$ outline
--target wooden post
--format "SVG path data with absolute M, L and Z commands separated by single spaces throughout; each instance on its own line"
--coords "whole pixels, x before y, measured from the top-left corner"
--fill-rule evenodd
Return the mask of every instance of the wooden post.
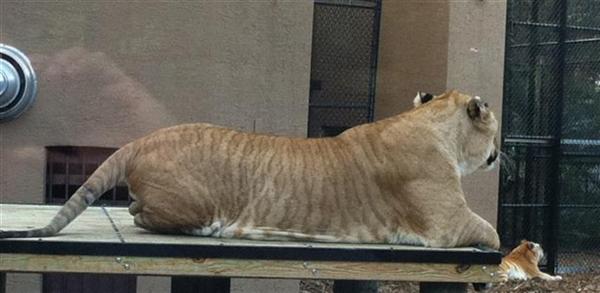
M 468 283 L 450 283 L 438 282 L 434 283 L 422 282 L 420 284 L 420 293 L 467 293 L 467 287 Z
M 184 293 L 230 293 L 230 278 L 196 277 L 173 277 L 171 280 L 171 292 Z
M 378 289 L 377 282 L 373 281 L 366 281 L 344 280 L 334 280 L 333 292 L 336 293 L 377 293 Z

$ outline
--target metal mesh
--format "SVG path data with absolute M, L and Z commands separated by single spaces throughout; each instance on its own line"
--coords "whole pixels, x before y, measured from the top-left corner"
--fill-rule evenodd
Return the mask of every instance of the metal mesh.
M 546 249 L 550 247 L 551 235 L 547 233 L 552 212 L 551 208 L 553 192 L 551 188 L 549 172 L 551 165 L 551 149 L 547 146 L 529 146 L 525 143 L 509 143 L 505 142 L 504 151 L 515 163 L 510 168 L 506 167 L 501 174 L 500 216 L 498 222 L 498 228 L 503 246 L 508 250 L 518 245 L 523 238 L 540 243 Z M 546 267 L 547 261 L 543 260 L 541 265 Z
M 308 136 L 313 137 L 329 136 L 335 135 L 344 129 L 363 123 L 372 121 L 373 104 L 379 18 L 380 1 L 362 1 L 357 4 L 346 1 L 321 1 L 315 3 L 314 12 L 311 75 L 310 102 Z
M 503 129 L 503 150 L 512 160 L 512 164 L 507 164 L 502 168 L 499 225 L 503 246 L 512 247 L 523 238 L 541 242 L 547 253 L 546 270 L 564 272 L 600 268 L 600 161 L 600 71 L 600 0 L 509 0 L 508 12 Z
M 103 162 L 113 153 L 118 149 L 114 148 L 90 147 L 59 146 L 51 146 L 46 148 L 47 152 L 46 181 L 46 203 L 57 204 L 61 204 L 65 203 L 99 166 Z M 107 191 L 93 204 L 98 205 L 108 205 L 119 206 L 128 205 L 130 200 L 127 186 L 119 185 Z

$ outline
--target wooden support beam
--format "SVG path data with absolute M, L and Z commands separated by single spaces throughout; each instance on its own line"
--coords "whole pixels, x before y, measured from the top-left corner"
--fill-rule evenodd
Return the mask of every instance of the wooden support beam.
M 201 258 L 137 257 L 64 255 L 17 254 L 0 253 L 0 271 L 9 272 L 67 272 L 90 273 L 112 273 L 123 274 L 193 276 L 265 278 L 315 279 L 414 281 L 431 282 L 499 282 L 497 265 L 473 265 L 466 267 L 455 264 L 399 263 L 321 261 L 269 260 L 227 259 Z

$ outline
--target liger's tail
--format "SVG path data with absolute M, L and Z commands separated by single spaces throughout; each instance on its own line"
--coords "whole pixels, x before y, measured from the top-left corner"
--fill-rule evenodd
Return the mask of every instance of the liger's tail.
M 126 146 L 117 151 L 104 162 L 99 167 L 71 197 L 63 206 L 46 227 L 28 230 L 6 231 L 0 231 L 0 238 L 16 238 L 43 237 L 55 235 L 64 228 L 105 192 L 112 188 L 124 179 L 127 162 L 129 155 L 129 148 Z

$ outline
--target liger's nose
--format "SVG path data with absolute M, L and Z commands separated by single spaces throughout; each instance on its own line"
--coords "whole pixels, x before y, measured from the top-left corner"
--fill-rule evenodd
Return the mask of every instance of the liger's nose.
M 497 159 L 498 155 L 497 149 L 496 151 L 495 149 L 488 158 L 487 160 L 487 164 L 490 165 Z

